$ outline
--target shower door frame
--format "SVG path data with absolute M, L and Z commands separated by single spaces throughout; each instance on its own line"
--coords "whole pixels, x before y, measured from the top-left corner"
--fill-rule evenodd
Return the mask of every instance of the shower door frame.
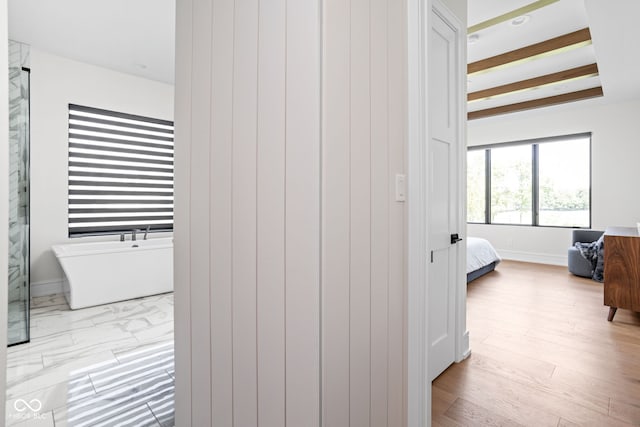
M 12 343 L 7 343 L 7 347 L 12 347 L 18 345 L 25 344 L 30 342 L 30 322 L 31 298 L 30 279 L 31 275 L 30 268 L 30 263 L 31 235 L 30 228 L 31 224 L 30 219 L 31 193 L 30 189 L 31 177 L 30 169 L 31 147 L 31 120 L 30 116 L 31 110 L 30 100 L 31 80 L 31 68 L 22 66 L 21 71 L 26 73 L 28 93 L 26 100 L 27 104 L 27 123 L 26 154 L 25 164 L 26 170 L 26 181 L 25 185 L 26 203 L 25 222 L 26 236 L 25 241 L 27 242 L 26 261 L 26 282 L 25 286 L 26 290 L 26 301 L 25 306 L 26 312 L 25 316 L 26 339 Z

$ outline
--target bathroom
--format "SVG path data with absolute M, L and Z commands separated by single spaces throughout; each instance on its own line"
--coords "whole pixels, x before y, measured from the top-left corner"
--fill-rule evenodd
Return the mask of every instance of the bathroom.
M 172 226 L 173 220 L 174 0 L 116 1 L 99 4 L 67 0 L 56 2 L 9 0 L 8 4 L 9 36 L 9 125 L 10 129 L 9 212 L 9 287 L 6 425 L 116 425 L 173 425 L 173 315 Z

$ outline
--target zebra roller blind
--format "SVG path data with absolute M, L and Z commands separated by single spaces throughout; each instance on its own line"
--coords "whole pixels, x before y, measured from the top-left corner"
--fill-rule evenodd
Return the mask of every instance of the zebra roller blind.
M 173 229 L 173 213 L 174 131 L 173 122 L 77 105 L 69 103 L 69 237 L 86 235 L 113 234 L 149 227 L 154 231 L 169 231 Z

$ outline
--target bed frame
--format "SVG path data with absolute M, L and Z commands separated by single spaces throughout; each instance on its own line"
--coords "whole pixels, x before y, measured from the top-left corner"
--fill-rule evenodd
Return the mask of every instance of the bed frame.
M 490 264 L 479 269 L 471 272 L 467 274 L 467 283 L 469 283 L 478 278 L 494 270 L 497 264 L 495 261 Z

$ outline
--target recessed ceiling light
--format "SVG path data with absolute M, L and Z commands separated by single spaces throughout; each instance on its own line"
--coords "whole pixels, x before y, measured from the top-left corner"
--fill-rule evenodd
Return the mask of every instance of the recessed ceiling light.
M 472 34 L 468 36 L 468 44 L 472 44 L 476 43 L 479 39 L 479 35 L 477 34 Z
M 510 25 L 515 26 L 519 26 L 523 25 L 529 21 L 530 20 L 530 16 L 528 15 L 522 15 L 518 17 L 517 17 L 510 21 Z

